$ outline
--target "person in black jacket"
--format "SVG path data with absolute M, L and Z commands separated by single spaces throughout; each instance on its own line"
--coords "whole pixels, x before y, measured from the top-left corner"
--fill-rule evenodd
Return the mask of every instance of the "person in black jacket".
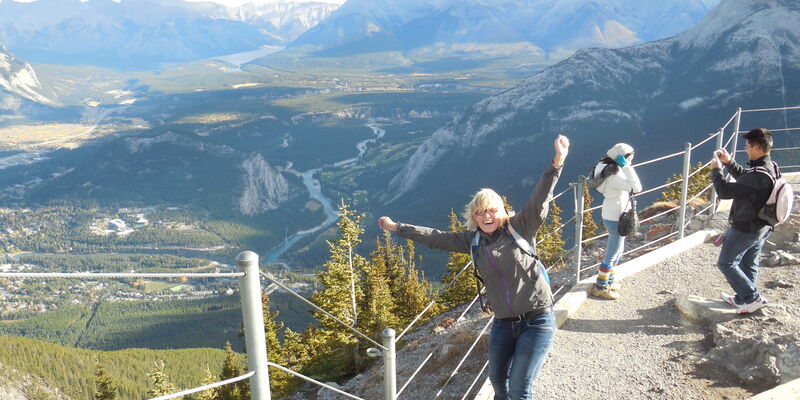
M 756 171 L 756 167 L 763 168 L 775 178 L 776 172 L 769 154 L 773 143 L 772 135 L 767 129 L 757 128 L 744 134 L 745 144 L 744 149 L 748 156 L 749 169 L 741 166 L 723 149 L 715 151 L 711 162 L 713 186 L 720 199 L 733 199 L 729 217 L 730 225 L 725 234 L 717 265 L 734 291 L 733 295 L 721 293 L 722 299 L 736 308 L 737 315 L 751 313 L 767 305 L 767 299 L 761 295 L 756 287 L 760 253 L 766 239 L 772 231 L 767 222 L 758 217 L 758 210 L 764 206 L 772 191 L 773 181 L 764 173 Z M 723 164 L 736 182 L 727 182 L 723 177 L 720 169 Z

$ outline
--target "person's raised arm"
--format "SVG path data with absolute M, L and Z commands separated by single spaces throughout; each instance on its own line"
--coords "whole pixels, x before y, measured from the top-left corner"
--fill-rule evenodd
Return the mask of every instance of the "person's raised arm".
M 547 216 L 549 208 L 549 200 L 552 196 L 553 190 L 561 174 L 563 165 L 569 150 L 569 139 L 563 135 L 558 135 L 554 142 L 555 154 L 552 163 L 552 168 L 547 168 L 542 174 L 537 184 L 528 200 L 523 208 L 512 218 L 515 222 L 514 226 L 527 240 L 532 240 Z

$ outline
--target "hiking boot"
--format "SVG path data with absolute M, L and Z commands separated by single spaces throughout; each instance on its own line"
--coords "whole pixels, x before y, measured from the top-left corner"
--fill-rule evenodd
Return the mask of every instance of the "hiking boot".
M 608 286 L 601 288 L 595 285 L 593 285 L 590 291 L 590 295 L 594 297 L 603 299 L 612 300 L 616 300 L 620 297 L 619 293 L 613 291 L 608 288 Z
M 723 292 L 719 294 L 723 301 L 724 301 L 728 304 L 733 306 L 736 307 L 738 306 L 735 301 L 735 296 Z
M 750 303 L 743 304 L 741 305 L 737 305 L 736 313 L 741 315 L 746 314 L 752 313 L 766 306 L 768 301 L 762 296 Z

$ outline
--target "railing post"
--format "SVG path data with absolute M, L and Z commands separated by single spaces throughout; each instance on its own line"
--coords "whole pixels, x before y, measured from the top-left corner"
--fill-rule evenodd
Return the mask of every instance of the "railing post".
M 583 214 L 584 196 L 584 187 L 586 180 L 585 176 L 580 175 L 575 188 L 574 196 L 575 200 L 575 230 L 574 237 L 575 243 L 573 260 L 575 275 L 574 285 L 577 286 L 580 279 L 582 244 Z
M 681 240 L 684 236 L 685 226 L 685 219 L 687 204 L 687 199 L 689 178 L 689 174 L 691 159 L 691 143 L 685 143 L 685 148 L 683 164 L 683 170 L 681 190 L 681 200 L 679 212 L 678 228 L 679 232 L 679 237 Z
M 261 289 L 259 269 L 259 255 L 251 251 L 246 251 L 239 254 L 236 260 L 240 271 L 245 275 L 239 278 L 241 304 L 243 316 L 245 340 L 247 352 L 248 369 L 257 372 L 250 378 L 251 400 L 271 400 L 268 371 L 266 342 L 264 328 L 264 318 L 261 297 Z
M 716 211 L 717 194 L 712 184 L 711 191 L 711 204 L 710 213 L 713 215 Z M 715 151 L 722 148 L 724 141 L 724 129 L 719 129 L 718 134 L 716 142 L 716 146 L 714 150 Z
M 382 331 L 383 344 L 386 349 L 383 353 L 384 367 L 385 395 L 385 400 L 396 400 L 396 395 L 397 391 L 396 386 L 396 370 L 395 337 L 395 329 L 387 328 Z
M 742 111 L 741 107 L 738 107 L 737 110 L 734 125 L 732 145 L 731 155 L 732 153 L 732 159 L 735 160 L 738 143 L 738 136 L 740 127 L 741 115 Z

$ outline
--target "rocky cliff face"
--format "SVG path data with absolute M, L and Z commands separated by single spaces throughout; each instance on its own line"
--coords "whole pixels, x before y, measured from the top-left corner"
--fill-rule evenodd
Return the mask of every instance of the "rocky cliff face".
M 41 104 L 52 105 L 55 103 L 40 93 L 41 85 L 32 66 L 18 59 L 12 54 L 0 43 L 0 112 L 5 111 L 17 112 L 23 105 L 23 103 L 28 101 Z
M 244 178 L 244 189 L 241 197 L 238 202 L 239 210 L 242 214 L 250 216 L 262 213 L 266 211 L 278 208 L 279 204 L 289 199 L 289 185 L 285 178 L 276 170 L 269 165 L 261 156 L 257 154 L 246 160 L 241 164 L 245 172 Z

